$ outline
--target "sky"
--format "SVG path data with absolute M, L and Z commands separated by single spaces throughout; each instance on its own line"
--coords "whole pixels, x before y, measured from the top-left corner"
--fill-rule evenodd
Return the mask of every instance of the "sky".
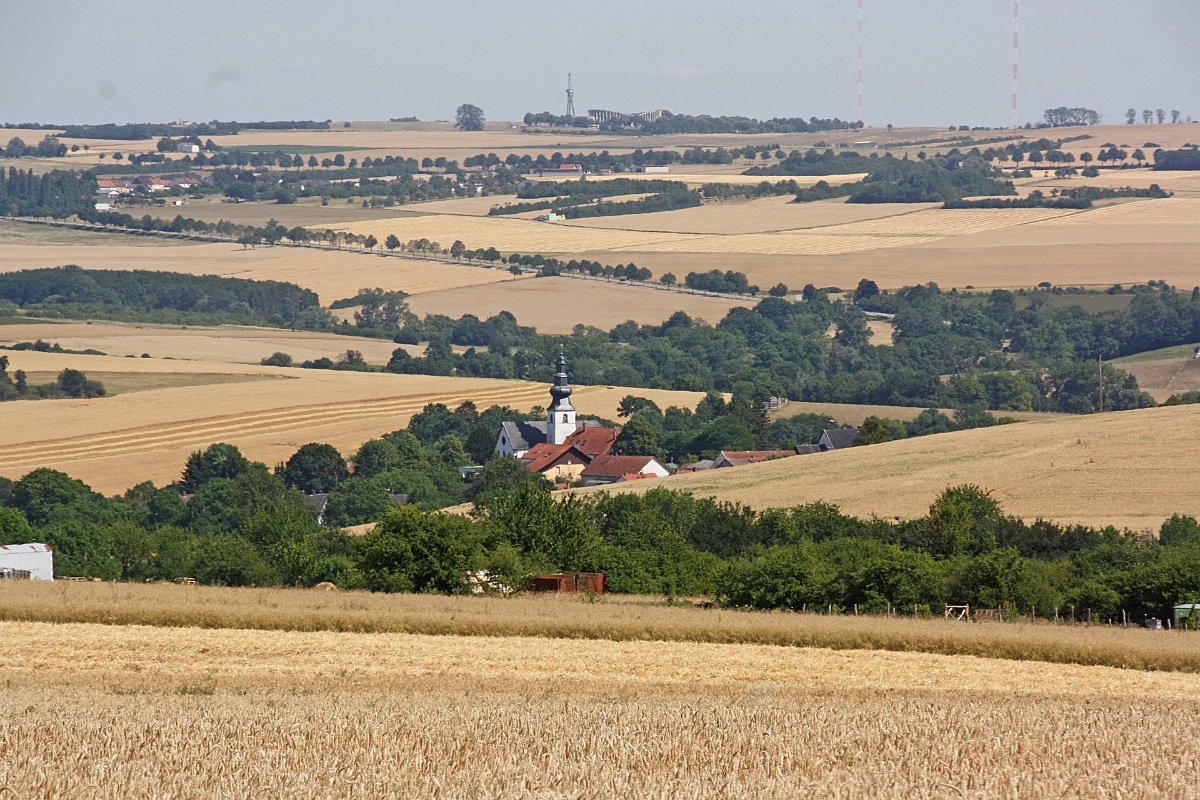
M 480 106 L 489 120 L 518 120 L 528 111 L 565 112 L 566 73 L 572 72 L 577 113 L 596 107 L 627 112 L 666 108 L 677 113 L 776 117 L 857 118 L 857 0 L 559 0 L 337 0 L 206 0 L 201 3 L 165 3 L 160 0 L 46 0 L 36 3 L 0 0 L 0 123 L 71 123 L 313 119 L 322 120 L 450 119 L 461 102 Z M 1123 123 L 1126 108 L 1176 110 L 1200 121 L 1200 0 L 1021 0 L 1020 16 L 1019 122 L 1038 122 L 1047 107 L 1084 106 L 1099 111 L 1107 123 Z M 870 126 L 1007 126 L 1011 120 L 1012 0 L 865 0 L 864 121 Z

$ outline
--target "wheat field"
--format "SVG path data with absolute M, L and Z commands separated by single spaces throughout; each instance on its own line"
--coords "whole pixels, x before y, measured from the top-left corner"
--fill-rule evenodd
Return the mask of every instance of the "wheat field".
M 706 644 L 149 628 L 68 624 L 0 623 L 0 724 L 6 757 L 0 761 L 0 783 L 13 797 L 537 797 L 541 798 L 662 797 L 1194 797 L 1199 689 L 1190 676 L 930 655 Z

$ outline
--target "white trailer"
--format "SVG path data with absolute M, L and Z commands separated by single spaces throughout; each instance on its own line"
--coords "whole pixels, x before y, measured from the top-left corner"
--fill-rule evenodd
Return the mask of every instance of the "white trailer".
M 42 543 L 28 543 L 0 546 L 0 579 L 54 580 L 53 553 L 50 546 Z

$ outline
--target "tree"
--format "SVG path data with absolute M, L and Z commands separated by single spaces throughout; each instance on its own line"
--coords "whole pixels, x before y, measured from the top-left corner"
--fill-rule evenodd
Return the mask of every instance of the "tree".
M 1145 160 L 1145 155 L 1142 149 L 1138 148 L 1132 153 L 1132 157 L 1141 165 Z
M 389 252 L 393 251 L 401 246 L 400 240 L 393 234 L 389 234 L 384 241 L 384 245 Z
M 490 459 L 476 477 L 470 486 L 470 494 L 477 504 L 486 504 L 490 499 L 510 493 L 526 483 L 532 484 L 540 490 L 548 492 L 551 488 L 550 484 L 543 476 L 528 469 L 516 458 L 510 456 Z
M 1091 163 L 1094 159 L 1091 153 L 1086 151 L 1080 154 L 1080 161 L 1086 165 Z
M 325 510 L 325 521 L 331 526 L 347 526 L 368 523 L 379 519 L 390 506 L 390 499 L 387 487 L 373 479 L 353 477 L 341 482 L 331 491 Z
M 332 445 L 320 443 L 309 443 L 300 447 L 287 462 L 280 474 L 287 485 L 298 488 L 307 493 L 331 492 L 337 484 L 349 477 L 345 460 Z
M 374 591 L 461 592 L 467 588 L 461 577 L 462 573 L 477 568 L 483 539 L 481 526 L 462 516 L 437 513 L 426 513 L 412 507 L 400 507 L 388 511 L 379 524 L 358 542 L 359 562 L 368 588 Z
M 876 296 L 881 292 L 874 281 L 865 278 L 860 280 L 853 295 L 853 300 L 856 304 L 863 300 Z
M 75 398 L 85 398 L 104 397 L 106 392 L 102 383 L 96 381 L 88 380 L 82 371 L 67 368 L 63 370 L 58 376 L 56 381 L 58 389 L 65 396 Z
M 783 297 L 787 295 L 789 291 L 789 289 L 787 285 L 781 282 L 769 290 L 768 294 L 773 297 Z
M 356 476 L 370 478 L 389 470 L 398 469 L 403 466 L 400 455 L 395 445 L 388 441 L 381 439 L 372 439 L 363 443 L 352 459 L 354 463 Z
M 8 505 L 22 512 L 29 523 L 38 526 L 48 521 L 51 511 L 56 508 L 75 504 L 92 498 L 92 491 L 86 484 L 59 471 L 47 468 L 39 468 L 30 472 L 14 484 Z
M 1126 112 L 1126 124 L 1130 125 L 1134 124 L 1136 120 L 1137 112 L 1135 108 L 1129 108 Z
M 1180 112 L 1177 110 L 1173 110 L 1169 113 L 1171 114 L 1171 119 L 1172 123 L 1178 123 L 1180 118 Z
M 670 287 L 676 283 L 677 279 L 673 273 L 667 272 L 660 277 L 659 281 L 662 285 Z
M 630 418 L 639 412 L 646 411 L 650 412 L 657 416 L 661 416 L 661 411 L 658 405 L 654 401 L 644 397 L 631 395 L 625 395 L 618 404 L 618 417 L 623 419 Z
M 455 240 L 450 248 L 450 254 L 453 259 L 462 259 L 466 251 L 466 248 L 464 244 L 461 240 Z
M 643 416 L 635 414 L 624 426 L 614 442 L 613 452 L 618 455 L 632 455 L 662 457 L 662 451 L 659 432 L 655 426 Z
M 1165 111 L 1161 108 L 1155 109 L 1155 115 L 1158 123 L 1163 124 L 1165 120 Z
M 291 367 L 293 364 L 293 359 L 289 354 L 279 351 L 261 360 L 261 364 L 266 366 L 285 367 Z
M 485 118 L 483 110 L 476 106 L 471 104 L 463 104 L 458 107 L 455 115 L 456 123 L 456 127 L 466 131 L 482 131 L 484 128 Z
M 373 248 L 378 245 L 378 239 L 373 235 L 368 235 L 363 241 L 362 243 L 368 251 L 373 251 Z
M 1150 124 L 1153 116 L 1153 112 L 1149 109 L 1144 109 L 1142 112 L 1143 124 Z
M 250 461 L 244 457 L 236 446 L 224 443 L 214 443 L 205 450 L 193 452 L 187 460 L 181 480 L 182 487 L 187 491 L 195 491 L 206 482 L 215 478 L 235 478 L 250 468 Z

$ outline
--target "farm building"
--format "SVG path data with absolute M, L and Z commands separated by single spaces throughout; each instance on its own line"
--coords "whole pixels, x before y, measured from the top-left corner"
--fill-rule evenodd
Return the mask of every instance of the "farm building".
M 547 592 L 604 594 L 604 573 L 588 573 L 564 572 L 537 576 L 532 579 L 531 587 L 532 591 Z
M 848 448 L 852 446 L 857 438 L 858 432 L 857 428 L 841 428 L 839 429 L 824 429 L 818 442 L 818 446 L 821 451 L 825 451 Z
M 581 164 L 563 164 L 556 167 L 545 167 L 536 170 L 539 175 L 546 176 L 569 176 L 580 177 L 585 173 Z
M 669 173 L 670 169 L 669 166 L 663 165 L 634 165 L 631 172 L 638 173 L 643 173 L 647 174 L 652 173 Z
M 0 579 L 54 580 L 53 553 L 49 545 L 38 543 L 28 543 L 0 546 Z
M 737 451 L 721 451 L 711 466 L 717 468 L 738 466 L 789 457 L 797 455 L 797 451 L 793 449 L 787 450 Z

